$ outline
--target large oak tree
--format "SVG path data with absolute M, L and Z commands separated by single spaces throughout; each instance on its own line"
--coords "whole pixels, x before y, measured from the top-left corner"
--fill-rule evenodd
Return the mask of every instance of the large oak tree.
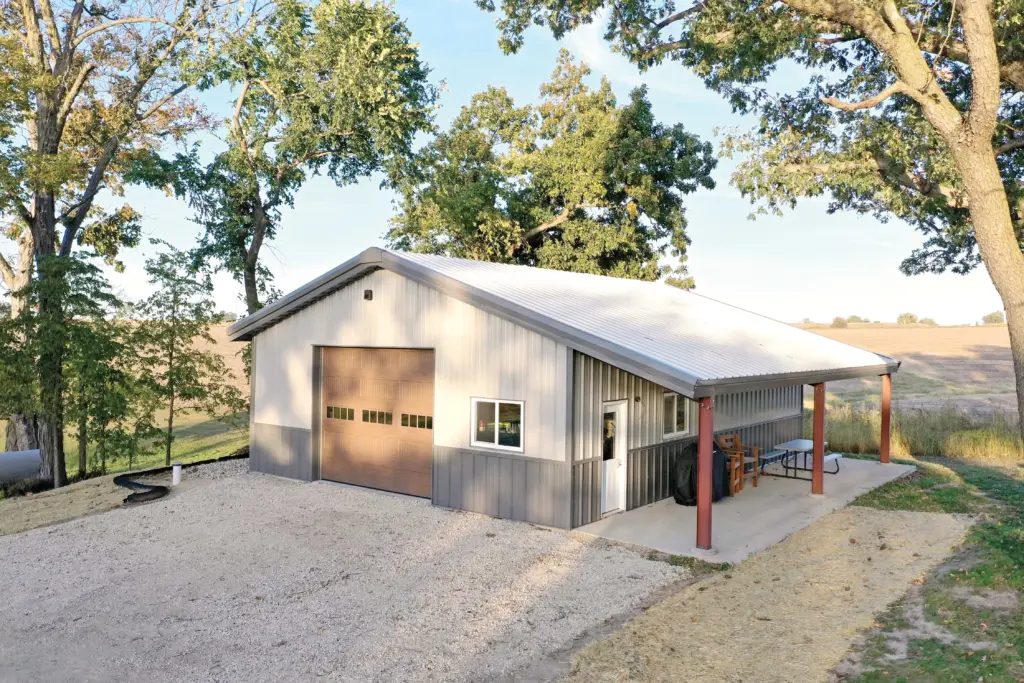
M 644 89 L 633 90 L 628 103 L 619 105 L 606 79 L 596 88 L 585 83 L 590 70 L 562 51 L 551 81 L 541 86 L 541 102 L 535 106 L 518 106 L 503 88 L 491 88 L 475 96 L 445 132 L 419 152 L 415 171 L 401 186 L 401 205 L 387 237 L 398 248 L 476 259 L 651 280 L 665 274 L 658 261 L 667 250 L 680 261 L 667 281 L 681 287 L 693 286 L 684 266 L 688 241 L 682 196 L 702 187 L 714 187 L 710 175 L 715 163 L 710 145 L 677 124 L 669 127 L 656 121 Z
M 1019 0 L 705 0 L 681 5 L 671 0 L 476 0 L 483 9 L 500 12 L 501 43 L 508 52 L 518 49 L 529 26 L 544 25 L 558 37 L 582 24 L 598 20 L 606 24 L 606 39 L 641 69 L 672 60 L 696 72 L 709 87 L 724 94 L 738 111 L 755 113 L 761 122 L 754 132 L 729 139 L 728 150 L 746 154 L 734 178 L 739 187 L 768 210 L 792 205 L 799 197 L 830 195 L 833 209 L 849 209 L 907 220 L 925 235 L 924 244 L 903 263 L 905 273 L 950 270 L 963 273 L 983 263 L 1004 303 L 1009 327 L 1022 429 L 1024 424 L 1024 204 L 1024 2 Z M 801 84 L 780 93 L 777 84 L 793 78 L 768 80 L 781 65 L 803 66 Z

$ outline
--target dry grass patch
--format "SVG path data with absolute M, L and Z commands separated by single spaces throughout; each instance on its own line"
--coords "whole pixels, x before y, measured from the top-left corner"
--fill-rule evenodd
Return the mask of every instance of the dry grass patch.
M 109 510 L 120 506 L 128 491 L 113 484 L 113 475 L 85 480 L 60 489 L 0 500 L 0 535 L 15 533 L 70 520 L 77 517 Z
M 721 574 L 688 587 L 644 613 L 618 633 L 579 652 L 566 680 L 593 683 L 632 681 L 655 682 L 702 681 L 810 682 L 827 680 L 828 672 L 842 660 L 855 633 L 872 625 L 875 615 L 906 592 L 909 585 L 934 567 L 963 540 L 971 522 L 951 515 L 847 508 L 828 515 L 774 547 Z

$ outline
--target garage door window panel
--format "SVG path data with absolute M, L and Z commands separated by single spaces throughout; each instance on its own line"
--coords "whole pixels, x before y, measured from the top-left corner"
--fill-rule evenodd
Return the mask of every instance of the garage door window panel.
M 523 425 L 524 403 L 520 401 L 513 401 L 497 399 L 473 399 L 473 434 L 472 445 L 481 447 L 523 452 Z

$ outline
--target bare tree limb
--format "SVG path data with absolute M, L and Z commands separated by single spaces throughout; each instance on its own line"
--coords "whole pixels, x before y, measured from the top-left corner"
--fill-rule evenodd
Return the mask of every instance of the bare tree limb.
M 49 0 L 37 0 L 50 43 L 50 50 L 51 56 L 62 54 L 62 46 L 51 4 Z
M 189 84 L 181 84 L 163 97 L 155 102 L 142 113 L 136 116 L 138 121 L 143 121 L 151 116 L 158 111 L 166 104 L 189 88 Z
M 96 26 L 85 31 L 74 40 L 73 46 L 77 47 L 94 35 L 105 31 L 120 25 L 144 23 L 161 24 L 168 26 L 176 30 L 180 30 L 175 23 L 159 17 L 132 17 L 110 21 Z
M 901 81 L 898 80 L 877 95 L 858 102 L 846 102 L 835 98 L 827 97 L 822 97 L 821 101 L 826 104 L 835 108 L 845 111 L 853 111 L 871 108 L 875 107 L 896 94 L 906 94 L 907 89 L 907 85 Z

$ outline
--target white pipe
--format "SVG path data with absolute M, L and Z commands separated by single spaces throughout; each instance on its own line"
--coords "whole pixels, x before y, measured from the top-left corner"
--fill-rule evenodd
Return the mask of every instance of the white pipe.
M 182 464 L 179 462 L 172 464 L 172 486 L 178 486 L 181 482 L 181 476 Z

